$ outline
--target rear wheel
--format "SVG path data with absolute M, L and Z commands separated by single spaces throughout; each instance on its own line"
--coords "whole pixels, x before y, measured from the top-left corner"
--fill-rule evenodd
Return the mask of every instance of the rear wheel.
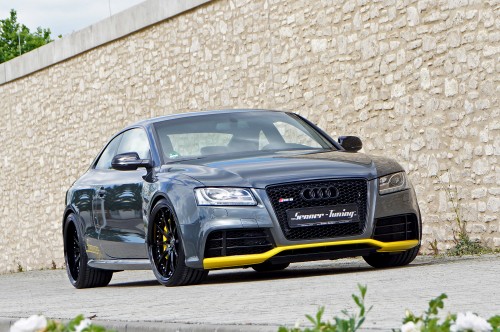
M 153 217 L 149 236 L 148 253 L 152 265 L 152 269 L 159 283 L 166 286 L 177 286 L 197 284 L 203 281 L 207 275 L 208 271 L 188 267 L 185 263 L 185 256 L 182 244 L 182 239 L 178 230 L 176 220 L 174 215 L 166 200 L 160 200 L 153 209 L 151 214 Z
M 83 239 L 76 222 L 76 217 L 72 212 L 66 219 L 63 235 L 64 237 L 64 253 L 67 273 L 70 281 L 74 287 L 79 289 L 83 288 L 102 287 L 108 285 L 113 275 L 113 271 L 97 269 L 89 267 L 87 263 L 88 259 Z
M 373 267 L 378 268 L 384 268 L 402 266 L 407 265 L 413 261 L 417 255 L 420 248 L 420 245 L 403 252 L 397 253 L 375 253 L 362 257 L 366 262 Z
M 286 269 L 290 264 L 291 263 L 288 263 L 272 264 L 268 262 L 264 262 L 264 263 L 253 265 L 252 267 L 255 271 L 260 272 L 267 272 L 278 271 Z

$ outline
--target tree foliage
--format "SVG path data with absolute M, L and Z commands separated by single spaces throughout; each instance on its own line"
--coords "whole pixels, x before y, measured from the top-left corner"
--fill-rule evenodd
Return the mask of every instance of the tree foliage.
M 10 17 L 0 20 L 0 63 L 2 63 L 46 44 L 52 41 L 50 29 L 43 29 L 39 26 L 34 32 L 30 32 L 29 28 L 22 24 L 17 22 L 17 13 L 13 8 L 10 12 Z

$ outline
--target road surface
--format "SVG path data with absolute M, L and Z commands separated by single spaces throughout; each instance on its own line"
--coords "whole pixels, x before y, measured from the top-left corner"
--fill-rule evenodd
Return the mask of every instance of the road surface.
M 167 288 L 157 283 L 151 271 L 128 271 L 116 273 L 108 287 L 79 290 L 73 288 L 67 280 L 66 272 L 62 270 L 35 271 L 0 275 L 0 331 L 8 331 L 10 324 L 19 318 L 37 314 L 59 319 L 70 319 L 79 314 L 95 317 L 96 322 L 123 331 L 276 331 L 280 325 L 293 326 L 299 319 L 301 326 L 308 325 L 304 314 L 315 314 L 319 306 L 326 306 L 325 317 L 330 318 L 344 309 L 353 311 L 357 309 L 350 295 L 358 292 L 357 284 L 368 285 L 366 303 L 373 306 L 362 329 L 366 331 L 389 331 L 393 328 L 399 328 L 406 308 L 410 309 L 415 313 L 421 313 L 426 309 L 429 300 L 443 293 L 448 295 L 445 305 L 445 312 L 473 311 L 485 318 L 500 313 L 500 255 L 488 255 L 479 257 L 443 258 L 420 256 L 408 267 L 380 270 L 372 269 L 360 259 L 351 259 L 293 264 L 286 270 L 272 273 L 257 273 L 250 269 L 240 269 L 212 271 L 204 284 L 194 286 Z

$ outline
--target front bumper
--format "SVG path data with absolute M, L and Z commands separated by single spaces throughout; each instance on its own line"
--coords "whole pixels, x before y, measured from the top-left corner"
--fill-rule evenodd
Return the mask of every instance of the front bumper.
M 254 192 L 258 202 L 258 206 L 240 207 L 204 207 L 196 206 L 196 201 L 191 203 L 194 214 L 188 215 L 184 221 L 181 214 L 181 224 L 186 255 L 186 263 L 189 267 L 199 269 L 214 269 L 247 266 L 266 262 L 275 263 L 307 261 L 362 256 L 375 252 L 396 252 L 410 249 L 418 245 L 420 241 L 421 223 L 417 200 L 413 189 L 379 196 L 376 184 L 373 180 L 368 182 L 368 192 L 365 227 L 361 233 L 356 235 L 327 238 L 292 240 L 285 238 L 265 190 L 256 188 Z M 254 230 L 259 230 L 268 233 L 272 249 L 267 248 L 257 253 L 251 252 L 243 252 L 239 254 L 234 254 L 207 255 L 207 242 L 210 234 L 216 232 Z M 377 236 L 375 228 L 375 221 L 394 216 L 414 216 L 416 237 L 394 238 Z

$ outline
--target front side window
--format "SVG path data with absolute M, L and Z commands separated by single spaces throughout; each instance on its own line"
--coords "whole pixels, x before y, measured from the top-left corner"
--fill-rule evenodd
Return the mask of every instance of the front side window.
M 138 153 L 140 159 L 150 159 L 150 148 L 148 138 L 146 132 L 141 128 L 136 128 L 127 131 L 123 133 L 123 137 L 117 150 L 116 154 L 120 154 L 125 153 L 134 152 Z
M 117 149 L 123 136 L 123 134 L 118 135 L 118 136 L 111 140 L 102 153 L 97 162 L 95 166 L 95 169 L 111 169 L 111 162 L 113 158 L 116 154 Z
M 118 154 L 130 152 L 137 152 L 140 159 L 150 159 L 150 147 L 146 132 L 140 128 L 136 128 L 127 131 L 117 136 L 111 140 L 102 153 L 95 165 L 95 169 L 111 169 L 111 163 L 113 158 Z

